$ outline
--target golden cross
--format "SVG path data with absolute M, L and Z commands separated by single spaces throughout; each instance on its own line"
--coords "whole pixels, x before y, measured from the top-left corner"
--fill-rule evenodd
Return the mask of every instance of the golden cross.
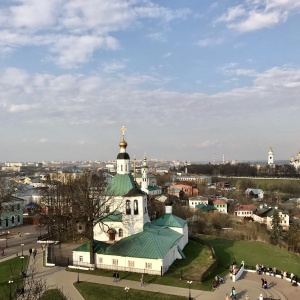
M 122 135 L 124 139 L 125 132 L 126 130 L 125 126 L 122 126 L 120 130 L 122 131 Z

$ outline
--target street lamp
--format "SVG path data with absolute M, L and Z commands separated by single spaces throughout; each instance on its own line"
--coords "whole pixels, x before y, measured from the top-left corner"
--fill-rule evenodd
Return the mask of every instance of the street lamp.
M 77 268 L 78 272 L 77 273 L 78 277 L 77 275 L 77 283 L 80 283 L 79 276 L 79 264 L 78 262 Z
M 21 244 L 22 250 L 22 257 L 23 255 L 23 250 L 24 244 L 23 243 Z
M 191 287 L 192 281 L 187 281 L 187 284 L 189 284 L 189 300 L 192 300 L 191 293 Z
M 21 272 L 23 272 L 23 262 L 24 256 L 21 256 L 20 258 L 22 262 Z
M 8 281 L 10 288 L 10 293 L 9 300 L 12 300 L 12 294 L 11 289 L 11 285 L 13 282 L 13 280 L 9 280 L 9 283 Z
M 126 296 L 126 300 L 128 299 L 128 297 L 129 287 L 125 287 L 124 289 L 125 289 Z

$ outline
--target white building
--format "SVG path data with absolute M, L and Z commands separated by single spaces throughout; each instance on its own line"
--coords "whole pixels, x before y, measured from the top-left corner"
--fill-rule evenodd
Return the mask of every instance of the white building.
M 124 138 L 125 128 L 122 126 L 122 139 L 120 143 L 120 152 L 117 157 L 117 173 L 112 179 L 107 191 L 112 193 L 113 200 L 111 206 L 107 208 L 107 217 L 103 219 L 101 225 L 95 225 L 94 230 L 94 239 L 95 267 L 105 269 L 162 275 L 166 272 L 176 259 L 184 258 L 183 249 L 188 241 L 188 230 L 187 221 L 180 219 L 172 214 L 172 204 L 168 198 L 165 202 L 166 208 L 166 213 L 160 218 L 151 223 L 149 217 L 147 207 L 147 195 L 134 180 L 134 178 L 130 172 L 130 159 L 129 155 L 126 151 L 127 144 Z M 90 265 L 90 244 L 87 243 L 73 250 L 73 259 L 74 265 L 94 267 Z M 142 186 L 145 190 L 145 181 Z

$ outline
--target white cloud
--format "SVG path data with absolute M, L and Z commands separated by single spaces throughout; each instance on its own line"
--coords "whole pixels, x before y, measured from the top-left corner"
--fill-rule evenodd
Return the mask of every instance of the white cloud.
M 9 53 L 16 50 L 21 46 L 45 46 L 52 55 L 52 60 L 59 66 L 63 68 L 72 68 L 85 63 L 90 60 L 95 52 L 100 49 L 115 50 L 119 48 L 119 41 L 112 35 L 117 32 L 133 28 L 138 28 L 142 26 L 140 21 L 146 19 L 156 19 L 162 22 L 170 22 L 176 19 L 183 19 L 192 12 L 186 9 L 174 10 L 157 5 L 151 1 L 137 0 L 133 1 L 113 0 L 101 0 L 101 3 L 94 0 L 49 0 L 45 1 L 37 0 L 18 0 L 13 2 L 7 7 L 4 6 L 0 7 L 0 44 L 2 53 Z M 153 34 L 152 38 L 160 41 L 164 40 L 163 35 Z
M 236 6 L 230 7 L 225 14 L 224 14 L 215 21 L 214 24 L 217 24 L 221 22 L 225 22 L 228 28 L 233 29 L 240 32 L 245 32 L 257 30 L 264 28 L 269 28 L 286 21 L 289 16 L 293 14 L 300 14 L 300 1 L 296 0 L 246 0 L 244 3 Z
M 41 143 L 45 143 L 48 142 L 48 139 L 46 138 L 42 138 L 38 141 Z
M 211 38 L 205 38 L 207 39 L 202 39 L 197 42 L 197 45 L 201 47 L 207 47 L 212 46 L 219 45 L 223 43 L 223 39 L 221 38 L 209 39 Z
M 197 149 L 198 148 L 205 148 L 213 146 L 217 144 L 217 141 L 215 140 L 205 140 L 201 142 L 202 143 L 196 144 Z

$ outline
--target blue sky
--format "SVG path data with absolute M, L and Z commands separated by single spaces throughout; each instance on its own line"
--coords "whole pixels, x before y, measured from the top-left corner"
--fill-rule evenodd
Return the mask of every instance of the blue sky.
M 299 138 L 300 86 L 300 17 L 300 0 L 199 1 L 101 0 L 1 0 L 0 6 L 0 130 L 2 143 L 0 149 L 0 161 L 77 160 L 107 160 L 116 158 L 121 135 L 120 126 L 125 125 L 129 154 L 139 159 L 146 153 L 149 159 L 154 158 L 171 160 L 212 161 L 213 154 L 220 161 L 224 153 L 225 160 L 266 160 L 270 143 L 273 147 L 275 159 L 288 159 L 300 150 Z

